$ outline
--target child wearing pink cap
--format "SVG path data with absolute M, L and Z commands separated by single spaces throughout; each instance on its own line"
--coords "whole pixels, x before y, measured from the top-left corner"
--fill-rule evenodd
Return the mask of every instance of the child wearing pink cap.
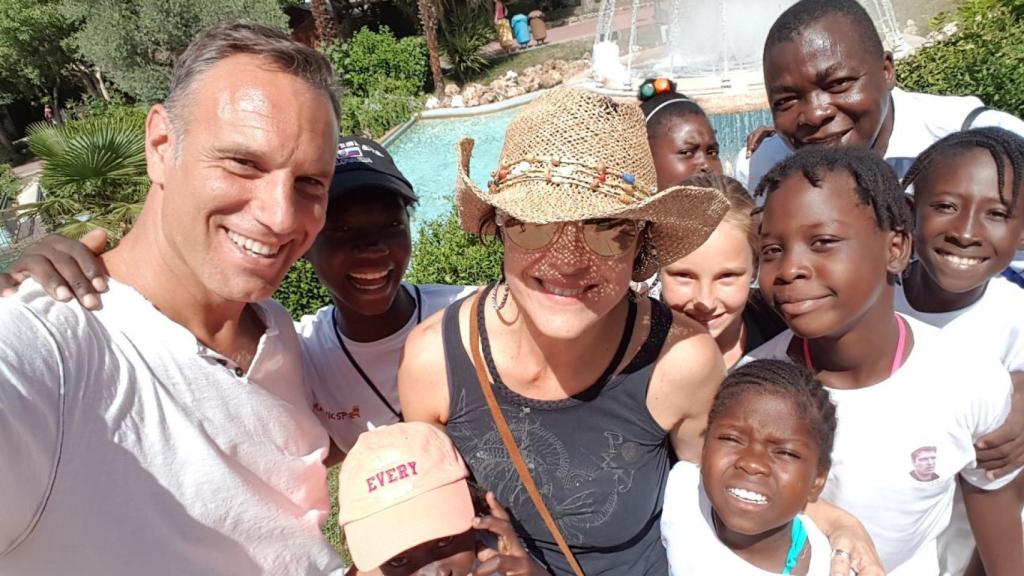
M 426 423 L 408 422 L 378 428 L 362 433 L 343 463 L 339 478 L 339 522 L 344 530 L 353 561 L 361 573 L 379 569 L 384 576 L 423 576 L 440 573 L 456 576 L 510 575 L 537 576 L 548 574 L 525 551 L 509 521 L 509 516 L 490 492 L 485 496 L 468 479 L 468 471 L 456 448 L 441 429 Z M 494 547 L 483 544 L 488 533 L 498 536 Z

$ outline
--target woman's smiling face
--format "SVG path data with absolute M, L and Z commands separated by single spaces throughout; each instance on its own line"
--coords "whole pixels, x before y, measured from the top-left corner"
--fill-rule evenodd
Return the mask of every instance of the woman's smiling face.
M 621 238 L 623 252 L 616 256 L 600 256 L 584 240 L 582 223 L 570 222 L 562 225 L 560 230 L 549 244 L 537 250 L 524 249 L 508 238 L 509 234 L 505 233 L 504 245 L 505 249 L 504 270 L 509 289 L 518 308 L 542 334 L 559 339 L 571 339 L 580 335 L 603 318 L 625 297 L 628 290 L 639 247 L 637 234 Z

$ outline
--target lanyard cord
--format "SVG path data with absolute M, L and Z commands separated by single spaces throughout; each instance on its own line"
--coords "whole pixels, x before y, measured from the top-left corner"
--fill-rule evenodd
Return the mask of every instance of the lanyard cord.
M 782 574 L 786 575 L 791 574 L 796 567 L 800 558 L 800 554 L 804 547 L 807 539 L 806 531 L 802 521 L 799 516 L 795 516 L 792 522 L 791 535 L 791 544 L 787 554 L 786 563 Z
M 340 347 L 353 367 L 362 378 L 367 385 L 387 408 L 394 415 L 402 422 L 404 419 L 400 410 L 396 410 L 390 403 L 386 397 L 369 377 L 344 343 L 344 339 L 338 326 L 336 314 L 332 314 L 332 319 L 335 333 Z M 415 292 L 416 308 L 417 316 L 416 325 L 420 324 L 422 320 L 422 307 L 421 294 L 419 286 L 412 285 Z
M 906 343 L 906 326 L 904 321 L 899 314 L 894 314 L 898 327 L 899 333 L 897 346 L 890 373 L 890 377 L 901 367 Z M 803 339 L 803 354 L 806 367 L 813 372 L 814 368 L 812 363 L 808 339 Z

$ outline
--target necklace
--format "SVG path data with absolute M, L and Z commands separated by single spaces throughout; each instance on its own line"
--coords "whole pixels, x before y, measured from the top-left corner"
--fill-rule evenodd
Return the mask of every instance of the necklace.
M 357 361 L 344 342 L 344 338 L 338 326 L 337 315 L 332 312 L 332 320 L 335 333 L 339 346 L 353 367 L 361 377 L 366 384 L 375 394 L 378 398 L 399 421 L 403 421 L 402 412 L 394 408 L 386 397 L 369 377 Z M 416 285 L 412 285 L 415 293 L 416 309 L 416 325 L 420 324 L 422 320 L 422 305 L 420 288 Z
M 898 342 L 890 373 L 890 377 L 900 368 L 903 362 L 903 357 L 906 344 L 906 327 L 905 322 L 899 314 L 894 314 L 898 327 Z M 804 338 L 802 343 L 803 351 L 803 355 L 806 367 L 813 372 L 814 368 L 811 357 L 808 339 Z

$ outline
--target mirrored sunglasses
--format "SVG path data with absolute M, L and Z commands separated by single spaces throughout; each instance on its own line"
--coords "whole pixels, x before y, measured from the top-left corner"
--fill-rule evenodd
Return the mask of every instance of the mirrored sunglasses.
M 619 256 L 627 252 L 633 245 L 642 230 L 642 225 L 635 220 L 621 219 L 593 219 L 580 222 L 562 222 L 543 224 L 524 223 L 506 216 L 499 215 L 498 225 L 503 231 L 505 237 L 521 249 L 529 252 L 541 250 L 551 245 L 561 234 L 566 225 L 577 226 L 585 245 L 594 253 L 600 256 L 609 258 Z

